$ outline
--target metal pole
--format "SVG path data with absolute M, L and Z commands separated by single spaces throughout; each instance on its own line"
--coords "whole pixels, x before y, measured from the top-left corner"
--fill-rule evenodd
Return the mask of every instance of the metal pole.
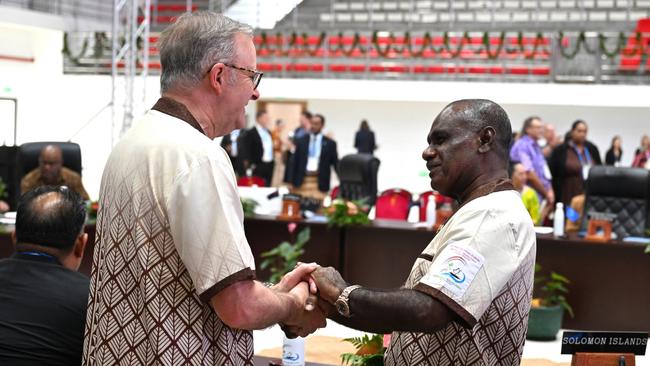
M 111 35 L 112 33 L 111 72 L 111 142 L 111 146 L 115 146 L 115 137 L 116 99 L 116 90 L 117 66 L 118 35 L 117 32 L 120 8 L 124 3 L 120 0 L 114 0 L 112 26 Z
M 146 111 L 146 98 L 147 82 L 149 66 L 150 39 L 150 17 L 151 19 L 150 6 L 151 0 L 145 0 L 145 7 L 143 24 L 144 28 L 143 56 L 142 77 L 143 82 L 142 95 L 142 99 L 143 105 Z

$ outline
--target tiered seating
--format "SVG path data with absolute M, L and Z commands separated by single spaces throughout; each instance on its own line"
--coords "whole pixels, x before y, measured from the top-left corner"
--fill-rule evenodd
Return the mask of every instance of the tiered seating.
M 547 37 L 506 37 L 448 36 L 383 36 L 375 38 L 361 34 L 353 36 L 336 35 L 332 36 L 287 36 L 279 34 L 256 36 L 254 40 L 258 51 L 259 63 L 258 68 L 264 72 L 319 73 L 355 73 L 428 75 L 433 74 L 493 74 L 544 76 L 550 75 L 549 61 L 551 40 Z
M 516 0 L 487 1 L 483 0 L 419 0 L 415 1 L 405 0 L 376 0 L 372 1 L 348 0 L 335 0 L 331 7 L 323 6 L 321 0 L 304 0 L 297 13 L 300 23 L 320 28 L 350 28 L 355 29 L 366 27 L 371 22 L 380 28 L 408 24 L 421 27 L 445 23 L 452 23 L 466 29 L 489 26 L 509 29 L 513 24 L 529 26 L 533 25 L 538 29 L 548 29 L 573 22 L 580 23 L 589 22 L 590 26 L 611 29 L 612 25 L 621 25 L 650 16 L 650 0 L 636 0 L 630 8 L 630 1 L 608 0 Z M 288 20 L 280 24 L 287 27 L 292 23 Z M 287 19 L 294 19 L 291 14 Z
M 628 38 L 626 46 L 622 49 L 620 59 L 619 70 L 626 72 L 634 72 L 641 71 L 650 72 L 650 18 L 638 20 L 638 22 L 635 30 L 636 34 L 630 35 Z M 645 66 L 643 61 L 645 57 Z

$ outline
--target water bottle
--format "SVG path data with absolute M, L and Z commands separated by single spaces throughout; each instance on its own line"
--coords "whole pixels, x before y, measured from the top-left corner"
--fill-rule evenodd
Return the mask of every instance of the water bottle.
M 305 364 L 304 347 L 305 349 L 304 338 L 300 337 L 290 339 L 284 336 L 282 361 L 283 366 L 304 366 Z
M 436 208 L 437 210 L 435 197 L 432 193 L 432 195 L 428 196 L 426 210 L 426 221 L 429 226 L 432 227 L 436 224 Z
M 558 202 L 555 209 L 554 216 L 554 236 L 559 237 L 564 236 L 564 223 L 565 219 L 563 203 L 562 202 Z

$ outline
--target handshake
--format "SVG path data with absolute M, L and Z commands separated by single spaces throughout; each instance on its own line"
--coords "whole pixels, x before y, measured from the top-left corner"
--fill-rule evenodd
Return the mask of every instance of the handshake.
M 287 293 L 293 301 L 293 306 L 288 317 L 280 325 L 288 338 L 294 338 L 298 336 L 305 337 L 318 329 L 326 326 L 326 318 L 331 314 L 336 312 L 334 304 L 343 290 L 348 286 L 339 273 L 332 267 L 321 267 L 315 263 L 305 264 L 299 263 L 294 270 L 284 276 L 280 282 L 271 288 L 276 291 Z

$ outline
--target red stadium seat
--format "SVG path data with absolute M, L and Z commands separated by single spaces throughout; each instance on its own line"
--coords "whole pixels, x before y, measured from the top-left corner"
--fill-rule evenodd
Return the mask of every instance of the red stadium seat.
M 260 71 L 265 72 L 269 72 L 282 71 L 282 65 L 280 64 L 266 63 L 258 63 L 257 68 Z
M 626 46 L 621 50 L 620 57 L 619 70 L 625 72 L 633 72 L 639 70 L 641 63 L 643 54 L 643 50 L 647 50 L 650 45 L 650 18 L 646 18 L 638 21 L 635 33 L 629 36 Z M 637 38 L 637 32 L 642 33 L 640 41 Z
M 378 219 L 388 219 L 404 221 L 407 220 L 412 200 L 412 196 L 410 192 L 399 189 L 390 189 L 383 192 L 377 199 L 375 206 L 375 217 Z
M 265 181 L 263 178 L 256 176 L 250 176 L 246 177 L 241 177 L 237 180 L 237 184 L 238 186 L 249 187 L 255 186 L 264 187 L 265 185 Z

